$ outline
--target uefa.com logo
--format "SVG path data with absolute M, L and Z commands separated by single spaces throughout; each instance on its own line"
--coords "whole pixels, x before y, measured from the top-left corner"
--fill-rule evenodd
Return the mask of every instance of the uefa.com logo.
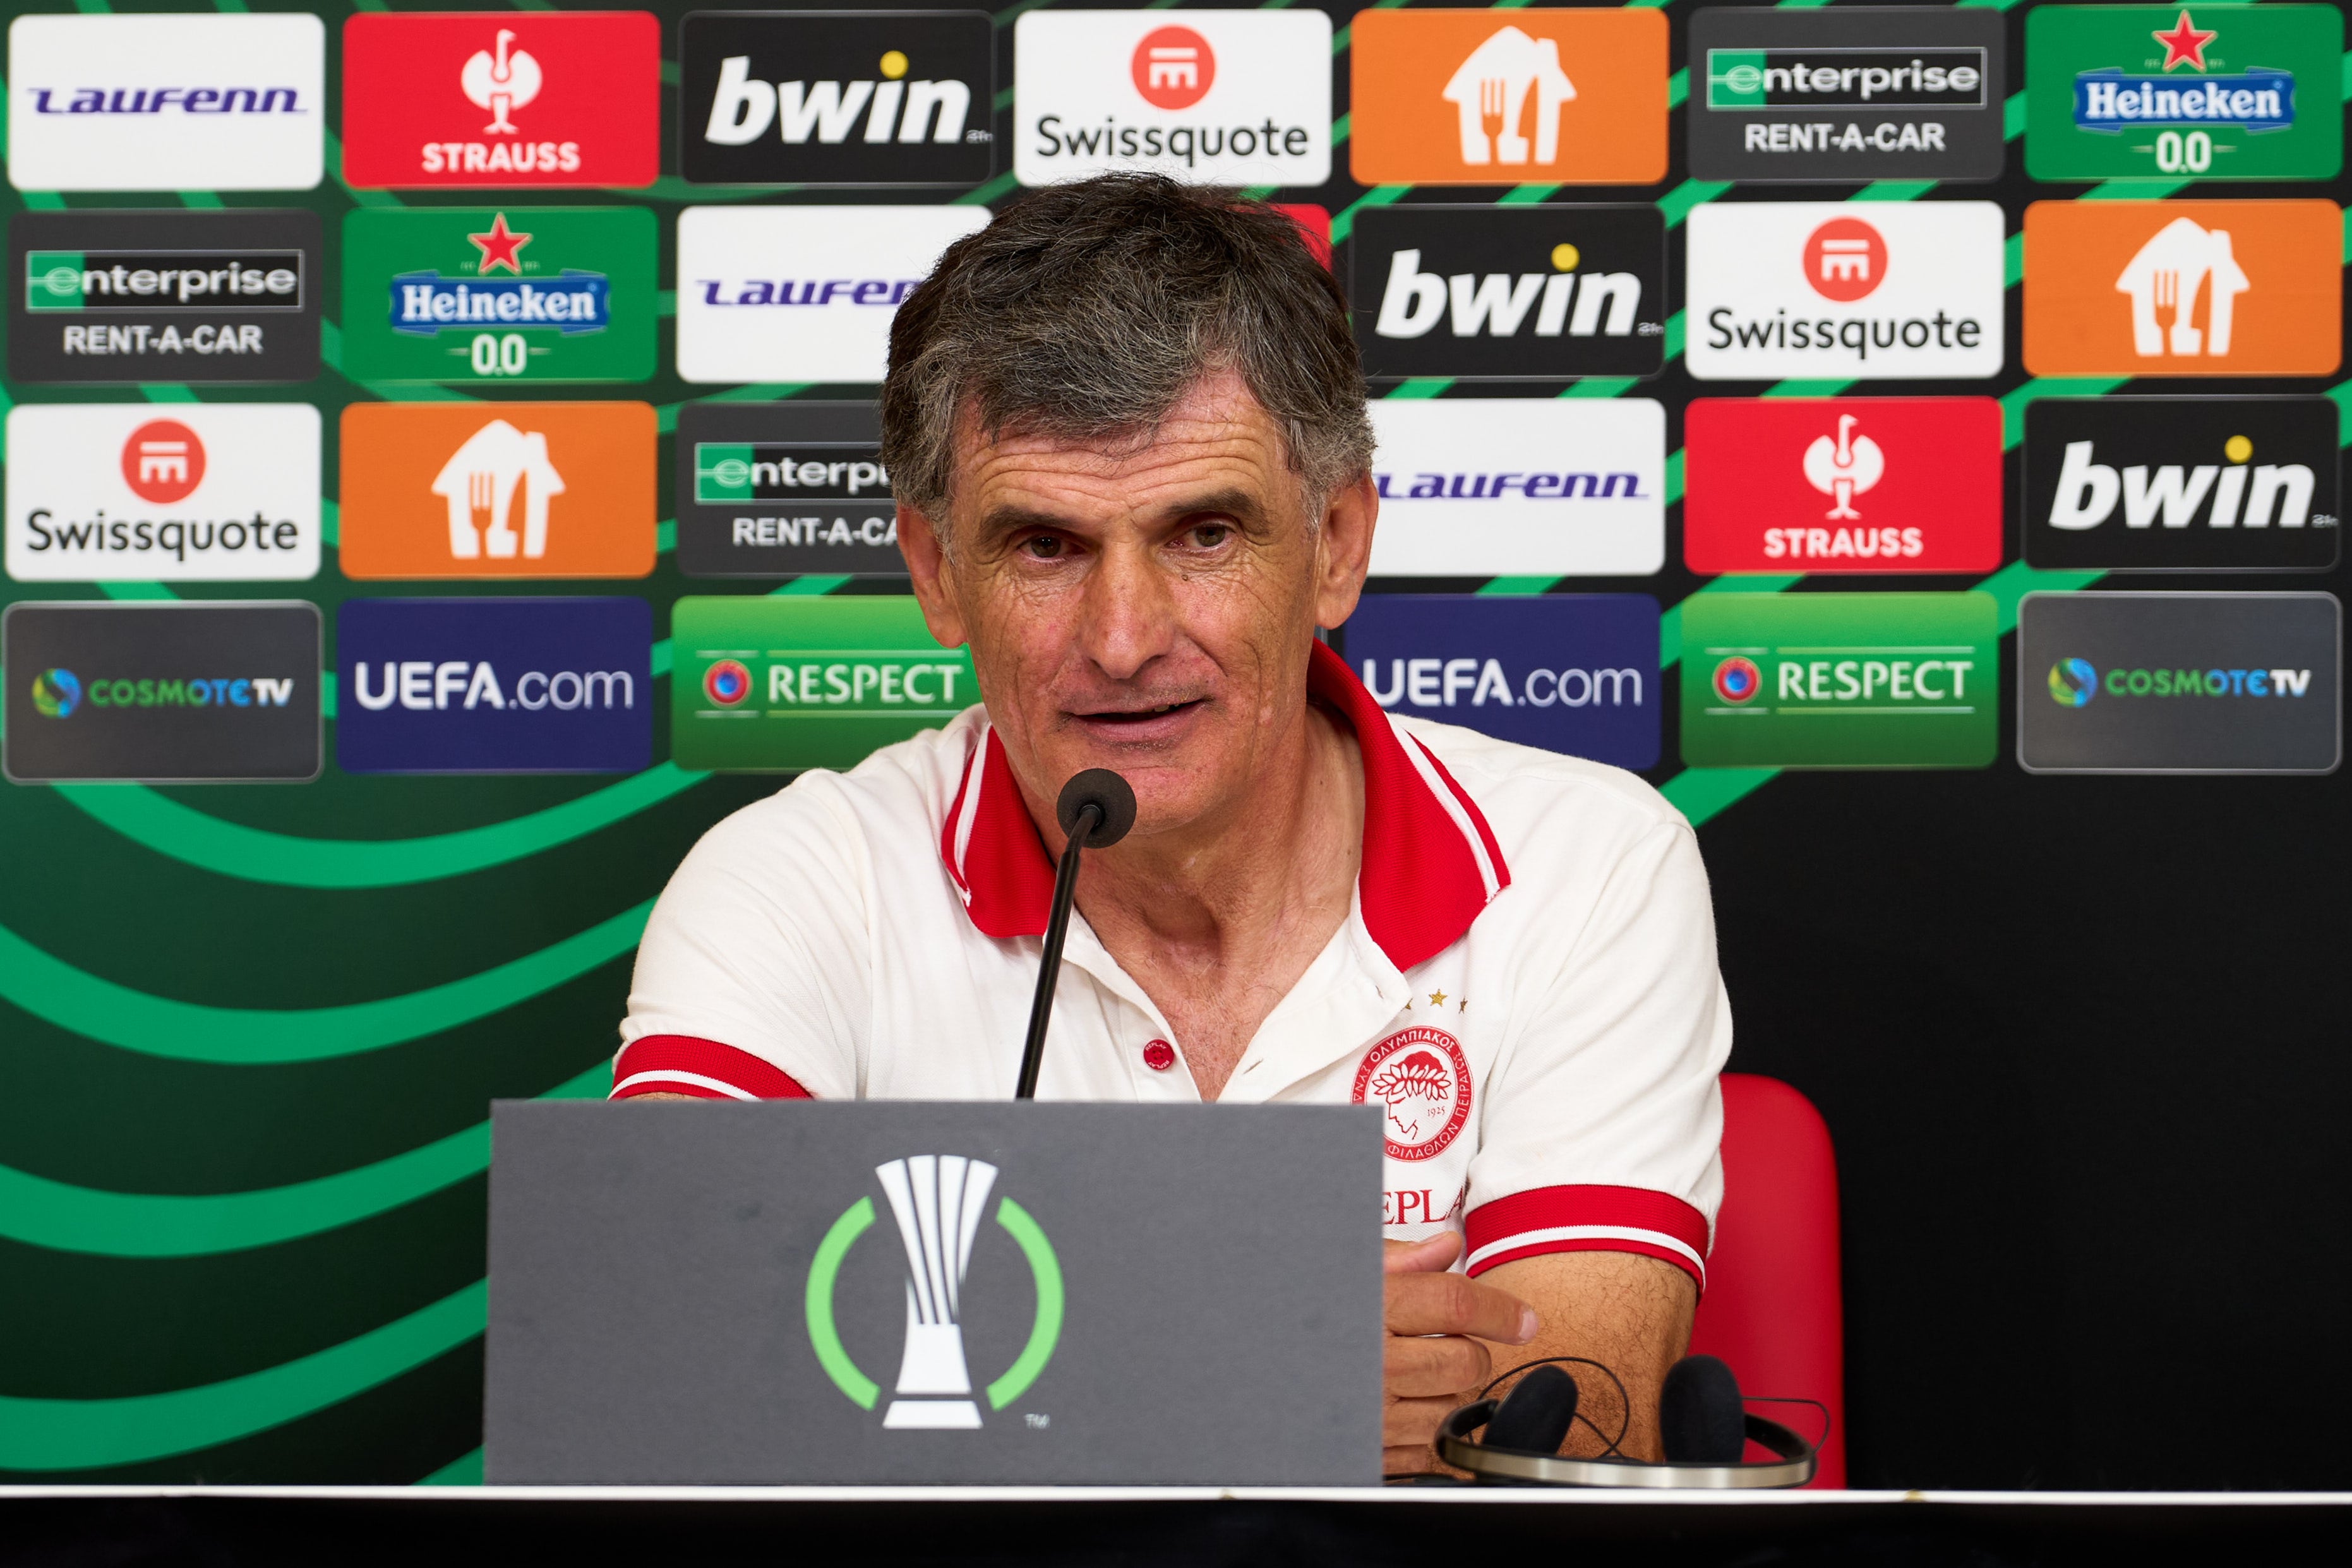
M 977 1429 L 983 1424 L 966 1363 L 962 1334 L 964 1275 L 999 1168 L 983 1161 L 955 1155 L 917 1155 L 887 1163 L 875 1168 L 896 1220 L 908 1270 L 906 1338 L 897 1384 L 882 1426 L 897 1429 Z M 870 1197 L 861 1197 L 830 1227 L 814 1253 L 805 1291 L 805 1320 L 812 1348 L 828 1377 L 849 1401 L 870 1412 L 880 1398 L 880 1385 L 856 1364 L 840 1340 L 834 1312 L 835 1287 L 845 1258 L 877 1217 Z M 1029 1336 L 1013 1364 L 982 1390 L 992 1410 L 1000 1410 L 1032 1386 L 1054 1354 L 1060 1333 L 1065 1302 L 1062 1275 L 1051 1244 L 1035 1220 L 1010 1197 L 999 1197 L 992 1217 L 1027 1260 L 1035 1287 L 1035 1310 Z

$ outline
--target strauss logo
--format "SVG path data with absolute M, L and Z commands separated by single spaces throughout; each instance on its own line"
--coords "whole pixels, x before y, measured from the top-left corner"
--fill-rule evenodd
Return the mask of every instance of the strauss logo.
M 1870 436 L 1854 437 L 1852 433 L 1860 421 L 1853 415 L 1841 414 L 1834 442 L 1826 434 L 1816 437 L 1803 455 L 1803 470 L 1812 487 L 1833 497 L 1834 505 L 1824 516 L 1830 519 L 1856 519 L 1862 515 L 1852 507 L 1854 497 L 1874 487 L 1885 475 L 1885 462 L 1880 447 Z

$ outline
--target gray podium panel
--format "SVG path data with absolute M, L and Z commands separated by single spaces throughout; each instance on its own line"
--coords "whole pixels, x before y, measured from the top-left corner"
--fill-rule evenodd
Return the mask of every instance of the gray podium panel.
M 1379 1481 L 1381 1343 L 1378 1108 L 887 1103 L 626 1103 L 530 1101 L 496 1104 L 491 1177 L 485 1465 L 490 1484 L 967 1483 L 1370 1485 Z

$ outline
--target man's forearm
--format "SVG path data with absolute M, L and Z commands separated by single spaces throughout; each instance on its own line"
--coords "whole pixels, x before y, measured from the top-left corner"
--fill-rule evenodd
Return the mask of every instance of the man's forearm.
M 1491 1345 L 1495 1373 L 1547 1356 L 1578 1355 L 1603 1364 L 1614 1372 L 1631 1403 L 1630 1417 L 1610 1379 L 1588 1366 L 1565 1365 L 1580 1386 L 1579 1413 L 1612 1438 L 1624 1428 L 1621 1449 L 1629 1458 L 1660 1459 L 1658 1407 L 1664 1375 L 1687 1350 L 1696 1299 L 1696 1285 L 1683 1270 L 1661 1260 L 1628 1252 L 1582 1251 L 1549 1254 L 1505 1263 L 1481 1275 L 1479 1279 L 1533 1305 L 1541 1322 L 1536 1338 L 1526 1345 Z M 1601 1454 L 1605 1446 L 1592 1429 L 1579 1420 L 1561 1451 L 1579 1458 Z

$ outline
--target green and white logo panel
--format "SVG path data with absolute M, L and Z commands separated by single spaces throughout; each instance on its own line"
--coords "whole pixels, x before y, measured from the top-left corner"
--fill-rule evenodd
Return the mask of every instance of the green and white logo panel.
M 944 724 L 980 698 L 969 652 L 935 643 L 911 596 L 790 597 L 713 596 L 680 598 L 673 610 L 673 759 L 681 768 L 715 770 L 791 770 L 853 766 L 877 748 Z
M 1998 625 L 1995 601 L 1986 593 L 1701 593 L 1684 601 L 1681 714 L 1683 758 L 1692 767 L 1877 768 L 1979 768 L 1993 761 L 1998 743 Z
M 2331 180 L 2341 169 L 2343 16 L 2326 5 L 2039 5 L 2027 16 L 2027 168 L 2037 180 L 2102 180 L 2117 178 Z
M 462 383 L 636 382 L 649 378 L 654 367 L 656 224 L 646 209 L 520 206 L 509 208 L 359 208 L 346 216 L 343 233 L 343 369 L 353 380 Z

